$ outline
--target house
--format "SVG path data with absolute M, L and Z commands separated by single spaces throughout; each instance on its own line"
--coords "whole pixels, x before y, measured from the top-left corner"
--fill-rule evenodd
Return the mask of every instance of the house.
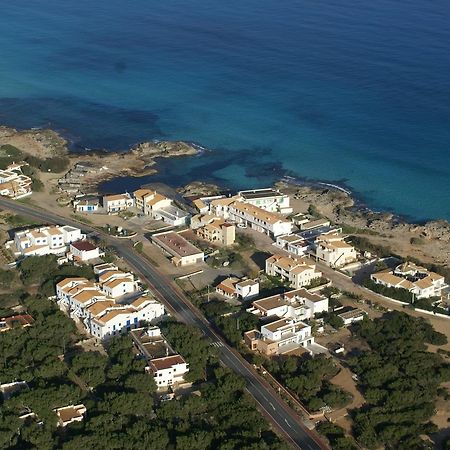
M 308 286 L 312 281 L 321 277 L 322 273 L 316 270 L 316 265 L 306 258 L 295 258 L 278 255 L 273 255 L 266 260 L 266 267 L 265 272 L 271 276 L 280 276 L 283 280 L 285 279 L 289 281 L 292 287 L 297 289 L 301 287 Z
M 314 338 L 312 335 L 310 326 L 303 322 L 291 319 L 286 319 L 282 318 L 268 324 L 261 326 L 261 331 L 253 330 L 244 333 L 244 341 L 251 350 L 261 352 L 268 356 L 290 353 L 301 348 L 307 349 L 309 345 L 314 343 Z
M 115 271 L 119 270 L 117 266 L 115 264 L 111 263 L 104 263 L 96 265 L 95 265 L 93 269 L 94 269 L 94 274 L 96 275 L 100 275 L 105 272 L 110 271 Z
M 125 194 L 108 195 L 103 197 L 103 206 L 108 214 L 115 213 L 126 210 L 134 205 L 134 201 L 130 194 L 124 193 Z
M 384 271 L 377 273 L 371 275 L 371 280 L 378 284 L 391 288 L 402 288 L 407 290 L 417 298 L 421 298 L 440 297 L 442 292 L 447 286 L 444 277 L 434 272 L 429 271 L 425 268 L 410 262 L 406 262 L 396 267 L 393 271 Z
M 344 236 L 336 232 L 324 234 L 318 236 L 315 241 L 315 253 L 316 259 L 323 262 L 328 266 L 335 268 L 342 267 L 357 260 L 357 254 L 355 248 L 344 240 Z
M 184 383 L 184 377 L 189 371 L 189 364 L 179 355 L 173 355 L 160 358 L 152 359 L 149 363 L 149 370 L 154 377 L 158 389 L 165 388 L 179 384 Z
M 255 280 L 248 280 L 242 279 L 235 277 L 230 277 L 220 282 L 216 287 L 216 292 L 221 295 L 230 298 L 234 298 L 239 297 L 245 300 L 255 297 L 259 294 L 259 282 Z
M 88 213 L 92 213 L 97 212 L 100 206 L 100 202 L 98 198 L 99 197 L 81 197 L 74 200 L 73 200 L 72 204 L 74 208 L 75 212 Z
M 316 219 L 312 220 L 309 220 L 305 222 L 303 220 L 302 222 L 299 226 L 299 227 L 301 231 L 310 231 L 316 229 L 325 228 L 330 226 L 330 221 L 327 219 Z
M 77 241 L 70 244 L 69 251 L 72 259 L 79 262 L 84 262 L 100 258 L 103 254 L 98 247 L 97 247 L 90 242 L 85 240 Z
M 228 223 L 222 218 L 208 214 L 204 215 L 199 214 L 191 218 L 191 227 L 200 238 L 210 242 L 226 246 L 234 244 L 235 240 L 235 225 Z
M 57 426 L 61 427 L 65 427 L 70 424 L 76 422 L 82 422 L 84 418 L 86 411 L 86 407 L 82 404 L 77 405 L 71 405 L 64 407 L 58 408 L 54 410 L 58 418 Z
M 94 305 L 90 307 L 89 314 L 84 321 L 87 329 L 95 337 L 102 340 L 106 340 L 114 336 L 128 332 L 135 328 L 139 327 L 143 321 L 150 322 L 160 318 L 165 314 L 164 306 L 154 298 L 146 295 L 143 295 L 127 305 L 113 304 L 104 304 Z
M 157 233 L 152 236 L 152 242 L 168 253 L 172 257 L 171 259 L 174 265 L 179 266 L 186 266 L 200 263 L 204 261 L 204 253 L 176 232 L 171 231 L 169 232 Z
M 34 228 L 16 232 L 14 236 L 14 241 L 7 242 L 7 247 L 14 249 L 16 256 L 40 256 L 50 254 L 60 255 L 66 253 L 68 244 L 77 241 L 84 240 L 86 236 L 82 234 L 80 229 L 66 225 L 64 226 L 51 226 Z
M 236 201 L 228 206 L 227 214 L 229 218 L 239 224 L 242 224 L 249 227 L 254 230 L 268 235 L 275 238 L 280 235 L 291 233 L 293 225 L 291 221 L 287 220 L 275 213 L 267 211 L 254 205 Z
M 12 163 L 14 164 L 9 165 L 6 170 L 0 170 L 0 195 L 16 199 L 23 198 L 32 194 L 32 181 L 30 177 L 23 175 L 21 167 L 24 165 L 28 165 L 27 163 L 19 164 Z
M 286 318 L 300 320 L 312 319 L 317 313 L 328 312 L 329 303 L 328 298 L 308 291 L 305 288 L 298 289 L 279 294 L 254 301 L 251 308 L 246 311 L 255 314 L 261 317 L 267 317 L 276 316 L 280 318 Z
M 209 205 L 203 199 L 199 198 L 198 199 L 194 199 L 192 202 L 193 205 L 197 210 L 200 214 L 206 214 L 209 210 Z
M 20 315 L 15 315 L 4 318 L 0 318 L 0 332 L 5 332 L 18 327 L 22 328 L 30 326 L 34 323 L 34 319 L 30 315 L 26 314 L 22 314 Z
M 2 384 L 0 384 L 0 390 L 1 396 L 3 400 L 7 400 L 16 393 L 29 389 L 29 387 L 26 381 L 17 381 L 8 383 Z
M 172 226 L 182 226 L 187 224 L 190 215 L 186 212 L 174 205 L 172 200 L 155 191 L 147 189 L 138 189 L 133 193 L 136 208 L 146 215 L 150 215 L 153 219 L 162 221 Z
M 270 212 L 274 212 L 286 214 L 292 213 L 292 209 L 290 206 L 290 200 L 289 196 L 271 188 L 262 188 L 264 189 L 247 190 L 238 192 L 238 196 L 240 197 L 242 202 L 252 205 Z
M 306 240 L 300 236 L 293 234 L 288 235 L 282 235 L 277 237 L 276 241 L 276 245 L 280 248 L 287 251 L 292 254 L 299 256 L 305 256 L 310 247 Z

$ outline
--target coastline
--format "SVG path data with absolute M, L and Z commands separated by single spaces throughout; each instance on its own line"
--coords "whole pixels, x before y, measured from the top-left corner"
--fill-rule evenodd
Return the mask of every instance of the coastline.
M 274 177 L 279 179 L 273 184 L 306 205 L 315 205 L 319 214 L 334 222 L 355 230 L 356 234 L 367 235 L 378 244 L 390 247 L 392 251 L 406 256 L 411 255 L 438 264 L 450 264 L 450 223 L 444 220 L 415 221 L 390 211 L 374 211 L 365 203 L 364 199 L 345 185 L 325 180 L 313 180 L 296 176 L 291 173 L 279 173 Z M 189 156 L 201 156 L 211 151 L 196 143 L 181 141 L 168 141 L 156 140 L 138 143 L 122 151 L 108 151 L 104 149 L 85 150 L 81 152 L 70 152 L 70 140 L 53 130 L 41 129 L 18 130 L 10 127 L 0 127 L 0 145 L 7 143 L 14 145 L 33 156 L 46 157 L 63 157 L 69 160 L 69 170 L 74 168 L 77 164 L 87 164 L 93 167 L 91 177 L 87 176 L 84 180 L 88 193 L 98 192 L 104 183 L 128 178 L 134 181 L 130 188 L 151 183 L 146 177 L 152 176 L 158 173 L 162 161 Z M 194 183 L 221 191 L 229 191 L 232 186 L 225 186 L 214 182 L 200 175 L 192 179 L 190 184 Z M 53 179 L 48 180 L 50 188 L 56 191 L 58 180 L 63 174 L 53 174 Z M 169 184 L 172 188 L 181 189 L 183 184 L 171 179 Z M 257 179 L 254 187 L 267 187 L 258 185 Z M 47 178 L 47 174 L 41 174 Z

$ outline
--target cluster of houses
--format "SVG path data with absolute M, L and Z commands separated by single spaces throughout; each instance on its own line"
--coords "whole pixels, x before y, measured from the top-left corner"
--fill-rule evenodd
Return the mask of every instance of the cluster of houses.
M 423 267 L 417 265 L 411 262 L 406 262 L 399 265 L 393 270 L 385 270 L 371 275 L 371 280 L 380 285 L 390 288 L 404 289 L 408 291 L 417 298 L 425 298 L 440 297 L 442 292 L 447 286 L 444 277 Z
M 29 165 L 24 162 L 22 163 L 12 163 L 4 170 L 0 170 L 0 195 L 15 199 L 18 199 L 26 197 L 32 194 L 32 179 L 28 176 L 24 175 L 21 168 Z
M 99 247 L 86 240 L 86 235 L 82 233 L 81 229 L 66 225 L 62 226 L 57 225 L 53 226 L 36 227 L 15 232 L 14 239 L 6 243 L 6 248 L 11 249 L 16 258 L 21 258 L 31 256 L 55 255 L 59 256 L 66 255 L 58 261 L 63 262 L 72 261 L 82 263 L 98 260 L 103 254 Z

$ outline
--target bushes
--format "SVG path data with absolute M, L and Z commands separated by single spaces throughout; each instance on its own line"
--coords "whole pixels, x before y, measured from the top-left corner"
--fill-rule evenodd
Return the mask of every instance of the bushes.
M 363 286 L 375 292 L 387 297 L 395 299 L 407 303 L 412 303 L 412 294 L 407 290 L 402 288 L 398 288 L 388 287 L 376 283 L 369 278 L 363 282 Z

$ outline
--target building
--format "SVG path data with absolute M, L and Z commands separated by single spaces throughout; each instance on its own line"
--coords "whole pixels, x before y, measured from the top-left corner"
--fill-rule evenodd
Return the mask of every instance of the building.
M 204 261 L 204 253 L 176 232 L 171 231 L 169 232 L 159 233 L 152 235 L 152 242 L 169 254 L 174 265 L 179 266 L 184 266 L 198 264 Z
M 83 241 L 78 241 L 71 243 L 69 248 L 70 258 L 68 258 L 78 262 L 85 262 L 100 258 L 103 254 L 98 247 L 97 247 L 90 242 L 86 240 L 81 240 Z
M 105 294 L 100 290 L 96 284 L 84 278 L 78 277 L 76 278 L 67 278 L 56 284 L 56 295 L 58 306 L 68 312 L 70 317 L 77 317 L 82 318 L 87 316 L 86 308 L 99 301 L 106 300 Z
M 300 230 L 303 231 L 310 231 L 316 229 L 325 228 L 330 226 L 330 221 L 326 219 L 322 219 L 307 220 L 306 222 L 302 220 L 301 222 L 302 222 L 299 226 Z
M 271 188 L 262 188 L 264 189 L 247 190 L 238 192 L 238 196 L 240 197 L 242 202 L 252 205 L 270 212 L 275 212 L 284 214 L 288 214 L 292 213 L 292 209 L 290 206 L 290 200 L 289 196 Z
M 113 270 L 105 271 L 99 275 L 99 282 L 101 291 L 109 298 L 118 298 L 136 291 L 138 287 L 136 282 L 132 273 L 128 272 L 124 272 L 120 270 L 117 269 Z
M 115 264 L 111 263 L 100 263 L 102 264 L 95 265 L 93 269 L 94 269 L 94 274 L 99 276 L 100 275 L 108 271 L 115 271 L 119 270 L 118 268 Z
M 216 287 L 216 292 L 219 294 L 228 298 L 241 298 L 244 300 L 251 299 L 259 294 L 259 282 L 255 280 L 245 280 L 235 277 L 230 277 L 220 282 Z
M 312 319 L 317 313 L 328 312 L 329 303 L 328 298 L 308 291 L 305 289 L 301 288 L 254 301 L 251 308 L 246 311 L 255 314 L 261 317 L 267 317 L 276 316 L 280 318 L 284 318 L 300 320 Z
M 325 234 L 323 234 L 317 237 L 315 241 L 315 253 L 316 259 L 331 267 L 336 268 L 345 266 L 357 260 L 357 254 L 355 248 L 344 240 L 344 236 L 336 232 Z
M 191 218 L 191 227 L 200 238 L 210 242 L 226 246 L 234 244 L 235 240 L 235 225 L 228 223 L 222 218 L 208 214 L 204 215 L 199 214 Z
M 339 318 L 340 317 L 343 321 L 345 326 L 346 325 L 347 326 L 355 322 L 357 322 L 363 320 L 366 315 L 367 317 L 367 312 L 361 309 L 348 306 L 335 311 L 335 312 Z
M 181 209 L 174 205 L 172 200 L 155 191 L 147 189 L 138 189 L 133 193 L 136 208 L 144 214 L 149 215 L 156 220 L 160 220 L 172 226 L 182 226 L 187 224 L 190 215 Z
M 171 386 L 175 386 L 184 382 L 184 377 L 189 371 L 189 364 L 179 355 L 174 355 L 153 359 L 149 362 L 149 370 L 154 377 L 158 389 L 165 388 Z
M 429 271 L 425 268 L 410 262 L 406 262 L 396 267 L 393 271 L 384 271 L 377 273 L 371 275 L 371 280 L 378 284 L 382 285 L 389 288 L 405 289 L 418 298 L 441 297 L 442 292 L 447 286 L 444 277 L 434 272 Z
M 237 201 L 230 204 L 227 209 L 227 215 L 231 220 L 255 230 L 259 232 L 264 233 L 272 237 L 276 237 L 280 235 L 291 233 L 293 225 L 291 221 L 287 220 L 275 213 L 267 211 L 254 205 Z
M 96 307 L 92 306 L 89 311 L 89 314 L 84 321 L 87 329 L 94 337 L 102 340 L 106 340 L 117 335 L 123 334 L 141 326 L 143 322 L 151 322 L 160 318 L 165 314 L 164 306 L 154 298 L 146 295 L 143 295 L 129 304 L 124 305 L 118 304 L 100 304 Z
M 4 318 L 0 318 L 0 332 L 4 332 L 18 327 L 22 328 L 30 326 L 34 323 L 34 319 L 30 315 L 26 314 L 21 314 L 19 315 L 15 315 Z
M 65 225 L 66 226 L 50 226 L 24 230 L 15 233 L 14 240 L 7 243 L 8 248 L 15 247 L 14 251 L 16 256 L 40 256 L 50 254 L 54 254 L 58 255 L 66 253 L 68 244 L 77 241 L 84 240 L 86 236 L 82 234 L 80 229 Z
M 84 418 L 86 411 L 86 407 L 82 404 L 77 405 L 71 405 L 64 407 L 58 408 L 54 410 L 58 418 L 57 426 L 61 427 L 65 427 L 70 424 L 76 422 L 82 422 Z
M 277 237 L 276 241 L 276 245 L 282 249 L 283 249 L 290 253 L 300 257 L 305 256 L 308 251 L 310 246 L 305 239 L 295 234 L 289 235 L 282 235 Z
M 108 214 L 115 213 L 126 210 L 134 205 L 134 201 L 130 194 L 126 193 L 122 194 L 110 195 L 103 197 L 103 206 Z
M 88 213 L 92 213 L 97 212 L 100 206 L 100 202 L 98 198 L 99 197 L 81 197 L 74 200 L 73 200 L 72 204 L 74 208 L 75 212 Z
M 23 174 L 21 167 L 28 164 L 27 163 L 17 164 L 14 163 L 9 165 L 6 170 L 0 170 L 0 195 L 16 199 L 23 198 L 32 194 L 32 182 L 31 178 Z
M 305 258 L 295 258 L 278 255 L 273 255 L 266 260 L 266 273 L 271 276 L 279 276 L 284 280 L 288 280 L 293 288 L 299 289 L 297 288 L 308 286 L 312 281 L 321 277 L 322 273 L 316 270 L 316 264 Z
M 296 351 L 300 348 L 306 349 L 309 345 L 314 343 L 314 338 L 311 332 L 311 327 L 304 322 L 282 318 L 266 325 L 261 326 L 261 331 L 253 330 L 244 333 L 244 341 L 252 351 L 258 351 L 268 356 L 274 355 L 285 354 Z

